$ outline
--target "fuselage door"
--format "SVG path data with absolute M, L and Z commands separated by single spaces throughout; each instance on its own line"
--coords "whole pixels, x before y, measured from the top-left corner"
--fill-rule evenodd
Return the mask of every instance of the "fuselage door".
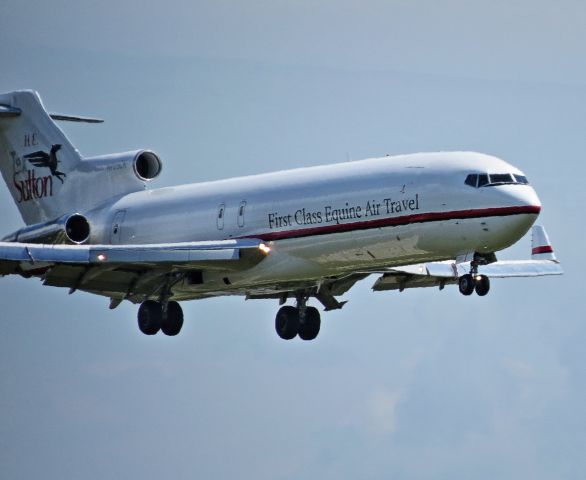
M 115 214 L 112 225 L 111 233 L 110 238 L 110 242 L 113 244 L 118 244 L 122 243 L 122 233 L 121 231 L 126 212 L 126 210 L 118 210 Z
M 238 213 L 238 226 L 240 227 L 244 227 L 245 223 L 245 215 L 246 201 L 242 201 L 239 206 Z
M 225 208 L 225 204 L 223 203 L 218 206 L 217 219 L 217 227 L 219 230 L 223 230 L 224 226 Z

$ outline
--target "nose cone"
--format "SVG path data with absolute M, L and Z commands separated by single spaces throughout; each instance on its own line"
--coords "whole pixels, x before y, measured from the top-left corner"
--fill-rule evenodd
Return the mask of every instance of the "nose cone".
M 527 214 L 532 214 L 537 216 L 540 212 L 541 208 L 541 202 L 534 189 L 528 185 L 504 185 L 495 188 L 497 188 L 503 204 L 512 209 L 512 213 Z
M 499 227 L 495 229 L 496 236 L 492 238 L 500 244 L 496 250 L 508 247 L 516 242 L 526 234 L 536 220 L 541 210 L 541 203 L 534 189 L 528 185 L 503 185 L 489 188 L 493 188 L 495 193 L 498 197 L 498 202 L 501 206 L 499 209 L 502 214 L 498 223 Z

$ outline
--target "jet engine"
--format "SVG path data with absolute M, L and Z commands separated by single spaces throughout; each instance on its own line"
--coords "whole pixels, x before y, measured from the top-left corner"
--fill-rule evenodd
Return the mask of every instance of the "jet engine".
M 127 186 L 132 189 L 130 185 L 137 186 L 137 180 L 142 184 L 155 178 L 162 172 L 162 162 L 157 154 L 149 150 L 143 149 L 139 150 L 85 158 L 78 168 L 82 171 L 89 171 L 98 177 L 106 176 L 108 181 L 117 183 L 124 190 L 127 182 L 131 182 Z
M 65 215 L 53 221 L 37 224 L 27 226 L 9 235 L 3 239 L 4 241 L 26 243 L 61 244 L 82 244 L 87 241 L 90 235 L 90 225 L 86 217 L 78 213 L 74 213 Z
M 147 150 L 143 150 L 136 152 L 136 153 L 133 159 L 133 171 L 140 180 L 147 181 L 154 179 L 159 175 L 162 169 L 162 163 L 159 157 L 154 152 Z

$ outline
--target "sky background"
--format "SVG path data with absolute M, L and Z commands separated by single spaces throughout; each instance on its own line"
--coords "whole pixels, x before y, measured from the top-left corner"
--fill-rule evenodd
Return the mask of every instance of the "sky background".
M 490 296 L 464 298 L 456 289 L 371 293 L 372 276 L 344 296 L 351 301 L 340 311 L 323 314 L 321 335 L 313 342 L 281 341 L 273 331 L 277 302 L 226 298 L 184 303 L 186 322 L 179 337 L 145 337 L 136 329 L 136 307 L 128 303 L 111 312 L 105 298 L 42 286 L 38 279 L 0 278 L 0 473 L 9 479 L 117 478 L 396 479 L 577 479 L 586 471 L 586 333 L 584 299 L 584 191 L 586 139 L 586 7 L 583 1 L 272 1 L 62 1 L 3 0 L 0 5 L 0 92 L 29 87 L 38 90 L 49 111 L 103 117 L 104 125 L 60 125 L 85 156 L 147 147 L 157 151 L 165 163 L 156 187 L 390 154 L 445 150 L 473 150 L 497 155 L 524 170 L 544 203 L 539 222 L 546 226 L 566 273 L 563 277 L 494 281 Z M 6 187 L 0 188 L 0 222 L 3 234 L 19 229 L 22 223 Z M 524 238 L 500 258 L 529 257 L 530 238 Z

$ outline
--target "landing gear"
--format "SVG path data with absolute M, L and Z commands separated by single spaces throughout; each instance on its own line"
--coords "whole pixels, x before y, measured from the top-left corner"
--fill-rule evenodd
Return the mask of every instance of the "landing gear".
M 479 275 L 481 276 L 477 276 L 476 280 L 475 289 L 476 293 L 480 296 L 484 296 L 489 292 L 490 288 L 490 281 L 488 277 L 484 275 Z
M 301 323 L 300 321 L 298 334 L 301 339 L 306 341 L 315 339 L 319 333 L 321 324 L 320 314 L 316 307 L 306 307 L 305 312 L 305 317 Z
M 183 314 L 182 309 L 178 302 L 174 301 L 169 301 L 167 305 L 167 310 L 166 315 L 163 315 L 161 323 L 161 330 L 165 335 L 169 336 L 173 336 L 177 335 L 180 331 L 182 327 L 183 323 Z
M 475 283 L 474 279 L 471 274 L 465 274 L 459 278 L 458 284 L 460 293 L 467 296 L 471 295 L 474 291 L 475 287 Z
M 476 260 L 471 263 L 471 272 L 460 277 L 458 281 L 459 290 L 463 295 L 470 296 L 475 290 L 478 296 L 484 296 L 490 291 L 490 281 L 487 276 L 478 274 L 478 264 Z
M 160 330 L 162 317 L 162 311 L 161 304 L 152 300 L 148 300 L 142 303 L 138 311 L 138 325 L 141 332 L 146 335 L 155 335 Z
M 291 340 L 297 335 L 299 327 L 299 310 L 292 306 L 282 306 L 277 313 L 275 321 L 275 329 L 280 338 L 287 340 Z
M 303 340 L 312 340 L 316 338 L 319 333 L 321 324 L 320 314 L 316 307 L 307 307 L 305 304 L 308 298 L 302 297 L 298 297 L 297 302 L 297 307 L 289 306 L 282 306 L 277 313 L 275 320 L 275 329 L 280 338 L 287 340 L 291 340 L 297 335 Z
M 147 335 L 155 335 L 160 329 L 165 335 L 172 336 L 177 335 L 181 330 L 183 323 L 183 314 L 180 304 L 174 301 L 169 301 L 165 306 L 163 303 L 151 300 L 148 300 L 143 302 L 139 308 L 137 317 L 138 319 L 138 325 L 141 332 Z

